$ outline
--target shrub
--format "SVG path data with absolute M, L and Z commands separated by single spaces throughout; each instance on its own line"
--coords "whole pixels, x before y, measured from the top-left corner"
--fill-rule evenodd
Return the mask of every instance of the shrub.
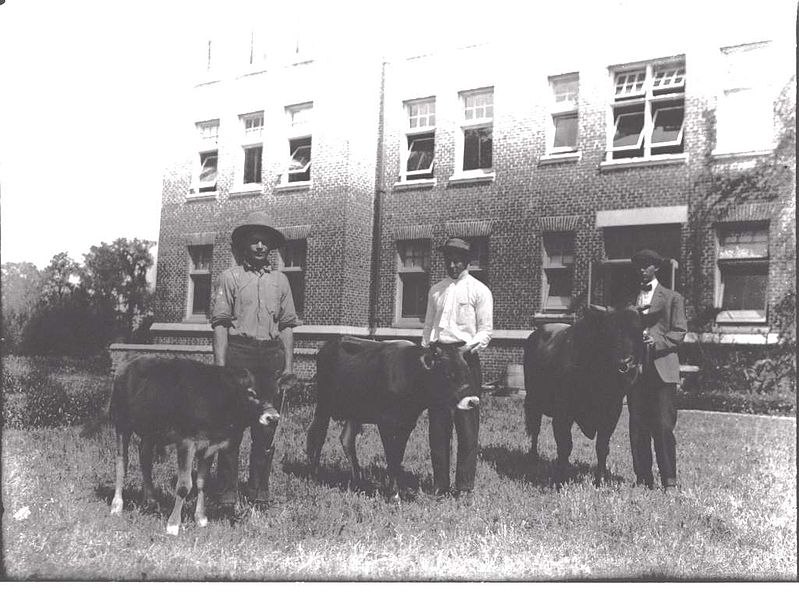
M 796 415 L 796 397 L 793 392 L 787 391 L 764 394 L 759 393 L 728 391 L 723 392 L 715 391 L 683 391 L 678 394 L 677 405 L 678 409 L 692 409 L 712 411 L 772 415 Z
M 63 361 L 53 358 L 42 359 L 36 358 L 29 359 L 14 357 L 3 358 L 2 392 L 4 397 L 2 415 L 4 425 L 14 428 L 33 428 L 66 426 L 79 424 L 99 413 L 106 403 L 109 385 L 107 375 L 90 374 L 88 370 L 98 368 L 98 364 L 88 364 L 82 369 L 78 361 Z

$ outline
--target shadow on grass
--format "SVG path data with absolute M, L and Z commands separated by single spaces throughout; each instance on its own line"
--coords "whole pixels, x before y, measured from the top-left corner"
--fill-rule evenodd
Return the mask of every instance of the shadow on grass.
M 336 488 L 342 491 L 353 491 L 369 497 L 380 495 L 387 496 L 388 475 L 387 468 L 373 465 L 362 467 L 361 479 L 357 484 L 353 482 L 350 470 L 329 464 L 321 463 L 315 476 L 312 471 L 310 464 L 304 461 L 292 461 L 283 462 L 283 471 L 293 476 L 314 481 L 323 486 L 330 488 Z M 403 499 L 412 499 L 416 497 L 421 487 L 419 477 L 403 470 L 398 481 L 400 489 L 400 494 Z
M 537 463 L 534 463 L 529 453 L 521 450 L 511 450 L 503 446 L 491 445 L 481 449 L 482 460 L 492 465 L 498 474 L 513 480 L 521 481 L 533 484 L 543 489 L 555 487 L 556 476 L 556 460 L 539 455 Z M 571 461 L 563 483 L 576 482 L 587 479 L 593 483 L 596 465 L 579 461 Z M 603 484 L 619 485 L 624 482 L 624 478 L 611 473 Z

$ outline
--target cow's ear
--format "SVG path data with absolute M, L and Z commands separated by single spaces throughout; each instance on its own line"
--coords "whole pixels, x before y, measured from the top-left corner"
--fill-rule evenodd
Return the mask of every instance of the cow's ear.
M 430 351 L 424 351 L 420 357 L 420 361 L 424 369 L 428 371 L 432 370 L 434 365 L 434 358 L 433 354 L 434 350 L 431 349 Z

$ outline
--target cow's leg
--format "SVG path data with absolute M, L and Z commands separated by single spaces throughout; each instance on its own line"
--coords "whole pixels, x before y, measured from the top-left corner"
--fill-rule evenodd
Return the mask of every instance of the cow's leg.
M 360 486 L 361 480 L 361 472 L 357 457 L 356 448 L 356 442 L 357 436 L 361 429 L 359 423 L 348 419 L 344 424 L 340 437 L 341 444 L 345 454 L 349 461 L 351 466 L 351 474 L 352 478 L 351 483 L 356 488 Z
M 604 415 L 597 432 L 596 446 L 597 465 L 595 477 L 595 485 L 598 486 L 604 481 L 609 480 L 609 473 L 607 469 L 607 458 L 609 454 L 609 441 L 615 429 L 621 413 L 622 405 L 621 399 Z
M 401 466 L 408 440 L 412 429 L 410 428 L 399 428 L 387 426 L 380 426 L 379 429 L 381 438 L 386 456 L 387 468 L 389 479 L 387 493 L 392 500 L 397 501 L 400 499 L 398 481 L 402 472 Z
M 124 505 L 122 493 L 128 466 L 128 455 L 130 435 L 130 431 L 121 431 L 117 428 L 116 436 L 115 481 L 115 492 L 111 507 L 111 514 L 121 514 Z
M 152 438 L 146 437 L 141 437 L 139 447 L 140 465 L 142 473 L 143 485 L 143 506 L 145 510 L 155 509 L 157 505 L 155 498 L 154 487 L 152 477 L 152 470 L 155 444 Z
M 198 527 L 205 527 L 209 523 L 205 511 L 205 483 L 208 477 L 213 460 L 214 454 L 208 455 L 204 454 L 198 457 L 198 463 L 196 480 L 197 498 L 195 513 L 195 521 Z
M 322 447 L 326 438 L 330 417 L 322 410 L 317 405 L 313 420 L 308 430 L 306 445 L 306 451 L 308 456 L 312 474 L 318 476 L 319 465 L 320 461 Z
M 193 441 L 187 440 L 178 443 L 178 475 L 175 493 L 175 501 L 173 509 L 167 523 L 167 533 L 173 535 L 178 535 L 181 522 L 182 507 L 185 499 L 192 487 L 191 470 L 195 452 L 195 445 Z
M 537 399 L 533 397 L 529 397 L 525 403 L 525 417 L 527 433 L 530 437 L 531 445 L 529 454 L 532 466 L 538 462 L 538 440 L 540 432 L 542 413 L 539 407 Z
M 569 458 L 573 447 L 571 431 L 572 425 L 572 419 L 561 416 L 553 417 L 552 426 L 557 448 L 557 459 L 555 472 L 556 486 L 559 488 L 565 479 L 569 464 Z

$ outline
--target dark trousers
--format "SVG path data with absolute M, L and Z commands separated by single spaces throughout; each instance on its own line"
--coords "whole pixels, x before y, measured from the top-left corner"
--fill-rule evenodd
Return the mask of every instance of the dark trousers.
M 663 382 L 651 362 L 645 366 L 641 377 L 628 394 L 629 430 L 634 471 L 637 483 L 653 487 L 652 460 L 652 447 L 653 443 L 662 485 L 667 487 L 676 485 L 676 440 L 673 432 L 676 424 L 677 412 L 675 405 L 676 393 L 676 384 Z
M 471 491 L 474 487 L 478 451 L 479 407 L 463 410 L 447 406 L 442 404 L 432 407 L 428 410 L 429 424 L 429 440 L 435 491 L 447 491 L 450 486 L 450 460 L 452 429 L 454 424 L 457 436 L 456 491 Z M 468 353 L 464 355 L 472 376 L 473 394 L 479 397 L 482 384 L 482 373 L 478 353 Z
M 267 341 L 258 341 L 230 336 L 226 357 L 226 365 L 245 368 L 255 377 L 255 388 L 259 398 L 274 404 L 278 395 L 277 380 L 285 365 L 285 352 L 283 344 L 279 338 Z M 247 493 L 253 501 L 266 501 L 268 497 L 268 485 L 274 448 L 271 448 L 277 424 L 266 426 L 254 424 L 250 427 L 251 445 Z M 231 443 L 229 447 L 219 452 L 217 468 L 217 478 L 220 489 L 220 504 L 225 505 L 235 504 L 237 500 L 239 461 L 239 451 L 242 437 L 240 433 Z

